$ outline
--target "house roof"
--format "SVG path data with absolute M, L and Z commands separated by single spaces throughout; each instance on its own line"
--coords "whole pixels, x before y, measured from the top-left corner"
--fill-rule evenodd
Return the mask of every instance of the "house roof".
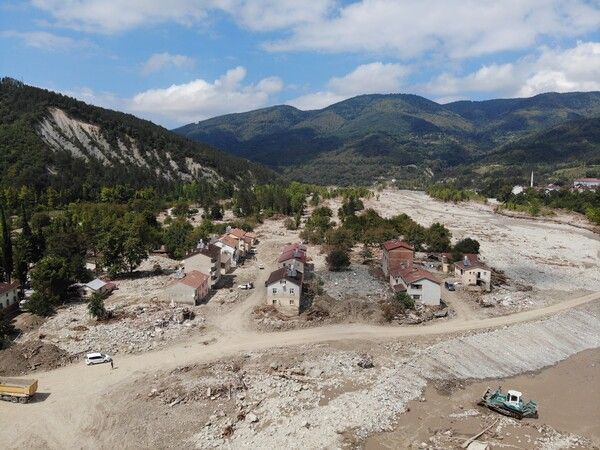
M 95 279 L 85 284 L 87 287 L 95 291 L 100 289 L 104 287 L 107 283 L 102 280 L 98 278 Z
M 184 260 L 196 255 L 201 254 L 210 257 L 211 259 L 215 258 L 218 259 L 221 252 L 221 248 L 213 244 L 209 244 L 209 245 L 202 248 L 198 248 L 192 251 L 185 255 Z
M 285 244 L 282 249 L 282 253 L 285 253 L 291 250 L 293 250 L 298 249 L 302 251 L 306 251 L 306 246 L 302 244 L 298 243 L 287 243 L 289 244 Z
M 434 274 L 426 270 L 421 268 L 410 267 L 408 268 L 402 268 L 391 272 L 390 275 L 395 278 L 400 278 L 407 284 L 409 284 L 422 279 L 426 279 L 439 284 L 440 282 Z
M 20 287 L 20 283 L 17 281 L 10 283 L 1 282 L 0 285 L 0 294 L 6 293 L 11 291 Z
M 304 263 L 307 261 L 306 253 L 302 250 L 298 249 L 291 249 L 281 254 L 279 258 L 278 257 L 278 262 L 282 262 L 287 261 L 291 259 L 294 259 Z
M 219 241 L 228 246 L 234 248 L 234 249 L 238 247 L 238 241 L 237 239 L 227 235 L 224 235 L 219 238 Z
M 228 233 L 238 238 L 243 238 L 246 234 L 247 233 L 243 230 L 239 228 L 234 228 Z
M 600 178 L 579 178 L 575 180 L 573 181 L 575 182 L 583 182 L 600 183 Z
M 468 270 L 474 268 L 484 269 L 489 270 L 489 269 L 483 262 L 479 260 L 478 254 L 465 254 L 460 262 L 455 262 L 455 266 L 461 268 L 459 269 Z
M 404 241 L 396 239 L 392 240 L 389 240 L 383 243 L 383 246 L 385 250 L 390 251 L 399 248 L 403 248 L 409 250 L 414 251 L 414 247 L 405 241 Z
M 195 289 L 197 289 L 209 280 L 209 276 L 199 271 L 194 270 L 194 271 L 187 272 L 183 278 L 176 280 L 177 283 L 182 283 Z
M 247 231 L 249 232 L 246 232 L 245 236 L 246 236 L 252 239 L 257 239 L 258 237 L 259 236 L 255 233 L 251 231 Z
M 280 268 L 280 269 L 273 271 L 265 283 L 265 286 L 268 286 L 283 279 L 284 279 L 297 285 L 297 286 L 301 286 L 302 282 L 298 271 L 296 276 L 291 276 L 287 268 Z

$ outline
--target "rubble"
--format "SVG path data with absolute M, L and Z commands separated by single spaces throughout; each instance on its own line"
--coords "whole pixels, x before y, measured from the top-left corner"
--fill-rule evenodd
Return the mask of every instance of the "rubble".
M 171 306 L 164 302 L 152 302 L 135 304 L 112 303 L 108 307 L 114 318 L 105 322 L 97 321 L 89 316 L 86 303 L 74 304 L 60 308 L 56 315 L 52 316 L 37 330 L 27 333 L 20 338 L 18 342 L 39 341 L 55 345 L 70 355 L 81 355 L 90 351 L 102 351 L 110 354 L 123 353 L 135 353 L 162 347 L 172 340 L 179 338 L 195 329 L 201 329 L 204 325 L 204 318 L 196 315 L 197 307 L 189 307 Z

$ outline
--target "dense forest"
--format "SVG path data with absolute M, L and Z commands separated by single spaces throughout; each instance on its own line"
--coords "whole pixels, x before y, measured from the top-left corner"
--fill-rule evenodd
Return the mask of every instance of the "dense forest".
M 423 187 L 430 178 L 436 180 L 464 175 L 466 180 L 487 182 L 487 176 L 491 171 L 500 176 L 525 177 L 531 169 L 548 178 L 563 169 L 600 165 L 600 137 L 597 132 L 600 113 L 600 92 L 543 93 L 530 98 L 456 102 L 442 105 L 418 96 L 401 94 L 358 96 L 319 110 L 301 111 L 290 106 L 277 106 L 244 113 L 227 115 L 184 126 L 173 131 L 185 136 L 215 145 L 230 152 L 282 170 L 300 181 L 347 185 L 359 183 L 370 184 L 381 178 L 401 180 L 407 187 Z

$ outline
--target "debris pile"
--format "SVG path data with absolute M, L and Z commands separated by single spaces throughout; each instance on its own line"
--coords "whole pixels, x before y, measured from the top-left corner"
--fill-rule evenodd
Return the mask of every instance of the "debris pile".
M 113 318 L 107 321 L 97 321 L 89 316 L 86 304 L 70 305 L 60 309 L 56 315 L 50 318 L 37 330 L 26 334 L 20 338 L 20 342 L 37 341 L 54 344 L 70 355 L 79 355 L 92 351 L 102 351 L 110 354 L 121 353 L 135 353 L 158 348 L 175 339 L 204 325 L 204 319 L 195 315 L 199 307 L 172 307 L 163 302 L 150 302 L 136 305 L 120 304 L 111 304 L 108 309 L 113 312 Z
M 67 364 L 70 360 L 66 352 L 55 345 L 38 341 L 29 341 L 29 342 L 14 344 L 8 348 L 0 351 L 0 375 L 5 376 L 22 375 L 37 370 L 49 370 Z

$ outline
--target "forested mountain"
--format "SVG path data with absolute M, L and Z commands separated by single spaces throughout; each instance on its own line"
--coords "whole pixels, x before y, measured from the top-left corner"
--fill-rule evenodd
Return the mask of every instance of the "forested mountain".
M 481 101 L 461 101 L 442 105 L 415 95 L 398 94 L 358 96 L 320 110 L 302 111 L 290 106 L 277 106 L 239 114 L 231 114 L 184 126 L 173 131 L 190 138 L 215 145 L 230 152 L 286 171 L 293 177 L 304 181 L 349 184 L 359 182 L 370 182 L 380 176 L 404 178 L 423 173 L 439 173 L 489 160 L 502 163 L 544 162 L 546 158 L 543 148 L 555 134 L 570 131 L 572 140 L 586 131 L 578 120 L 600 116 L 600 92 L 556 94 L 541 94 L 530 98 Z M 588 133 L 592 140 L 586 143 L 586 152 L 579 152 L 577 158 L 593 158 L 600 148 L 597 136 Z M 564 148 L 551 154 L 555 162 L 568 162 L 575 158 Z M 506 161 L 501 157 L 504 151 L 508 152 Z
M 102 185 L 124 184 L 135 188 L 152 186 L 161 191 L 180 181 L 199 181 L 214 185 L 218 184 L 241 185 L 272 180 L 276 174 L 262 166 L 217 150 L 209 145 L 193 142 L 152 123 L 127 114 L 96 107 L 63 95 L 26 85 L 9 78 L 0 80 L 0 186 L 19 188 L 24 185 L 39 192 L 51 187 L 71 199 L 86 198 L 91 191 L 98 191 Z

